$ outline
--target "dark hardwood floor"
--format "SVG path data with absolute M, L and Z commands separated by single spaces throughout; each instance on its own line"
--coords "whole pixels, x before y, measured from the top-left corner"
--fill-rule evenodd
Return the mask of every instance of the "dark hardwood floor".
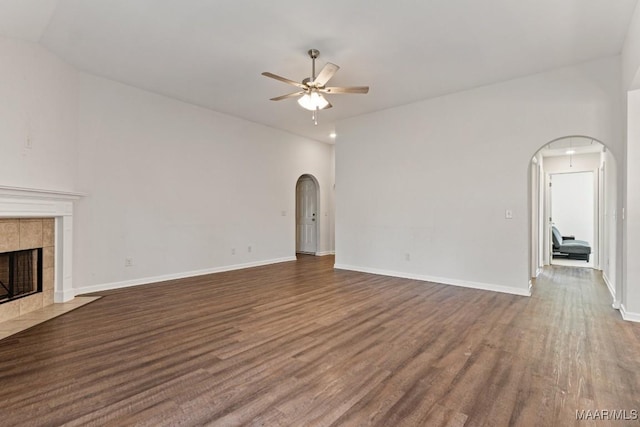
M 557 266 L 544 270 L 531 298 L 331 269 L 334 258 L 302 256 L 299 261 L 100 293 L 103 298 L 62 316 L 0 341 L 0 425 L 252 425 L 509 426 L 627 425 L 630 421 L 576 421 L 576 410 L 627 410 L 640 410 L 640 325 L 624 322 L 610 306 L 610 297 L 597 271 Z

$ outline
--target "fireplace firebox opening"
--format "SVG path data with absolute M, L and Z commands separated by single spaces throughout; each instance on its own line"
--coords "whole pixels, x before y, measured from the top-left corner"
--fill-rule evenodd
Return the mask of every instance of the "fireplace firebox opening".
M 0 253 L 0 304 L 30 295 L 40 292 L 42 292 L 43 250 L 42 248 L 31 249 Z

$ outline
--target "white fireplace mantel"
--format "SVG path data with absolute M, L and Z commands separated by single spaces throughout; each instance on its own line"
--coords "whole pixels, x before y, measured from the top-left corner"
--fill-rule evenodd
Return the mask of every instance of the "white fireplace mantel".
M 0 186 L 0 218 L 28 218 L 51 217 L 55 218 L 55 257 L 54 302 L 64 302 L 75 298 L 72 280 L 73 238 L 73 202 L 86 195 L 81 193 L 51 190 Z

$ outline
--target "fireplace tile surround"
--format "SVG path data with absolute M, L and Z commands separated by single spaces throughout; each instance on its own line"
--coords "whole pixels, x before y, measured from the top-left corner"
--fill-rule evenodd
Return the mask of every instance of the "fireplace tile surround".
M 73 219 L 73 201 L 80 198 L 83 194 L 76 193 L 0 186 L 0 253 L 25 249 L 43 248 L 43 292 L 0 304 L 0 323 L 53 304 L 53 303 L 71 301 L 75 297 L 72 285 L 72 241 Z
M 0 253 L 29 249 L 43 248 L 42 292 L 0 304 L 0 322 L 28 313 L 53 303 L 54 289 L 54 254 L 55 250 L 54 241 L 54 218 L 0 218 Z

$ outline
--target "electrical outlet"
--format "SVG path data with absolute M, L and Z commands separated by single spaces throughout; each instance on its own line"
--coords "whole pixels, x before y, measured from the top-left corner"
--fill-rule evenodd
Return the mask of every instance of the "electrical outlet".
M 231 249 L 231 254 L 234 255 L 236 254 L 236 249 L 234 248 Z
M 509 209 L 505 210 L 505 219 L 513 219 L 513 211 Z
M 247 250 L 250 254 L 252 251 L 252 247 L 250 244 L 247 249 Z
M 25 143 L 25 148 L 30 149 L 34 148 L 33 147 L 33 142 L 31 137 L 29 136 L 27 136 Z
M 406 253 L 405 255 L 405 259 L 406 261 L 410 261 L 411 260 L 411 256 L 410 253 Z
M 133 259 L 131 258 L 125 258 L 125 264 L 124 262 L 125 267 L 129 267 L 133 266 Z

